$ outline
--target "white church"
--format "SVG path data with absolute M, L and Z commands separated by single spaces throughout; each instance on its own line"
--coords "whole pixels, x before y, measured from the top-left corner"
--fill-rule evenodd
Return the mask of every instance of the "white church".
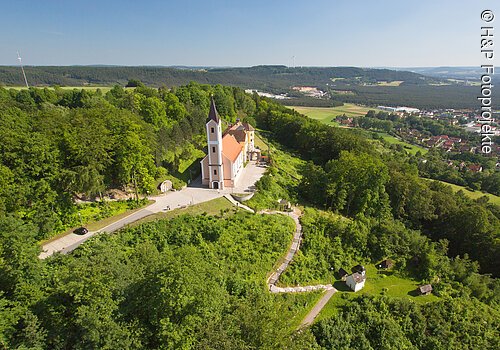
M 222 128 L 222 121 L 219 116 L 213 99 L 211 99 L 210 109 L 206 126 L 208 152 L 201 162 L 201 166 L 202 184 L 214 189 L 221 189 L 234 187 L 241 173 L 246 161 L 250 160 L 252 155 L 255 150 L 254 143 L 255 130 L 249 123 L 242 123 L 238 120 L 234 125 L 230 125 L 223 133 Z

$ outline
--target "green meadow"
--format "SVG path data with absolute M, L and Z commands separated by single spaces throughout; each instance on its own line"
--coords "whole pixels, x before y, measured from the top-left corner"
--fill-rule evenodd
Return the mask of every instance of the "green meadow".
M 338 126 L 340 124 L 331 120 L 338 116 L 343 115 L 350 117 L 356 117 L 363 116 L 370 110 L 377 110 L 379 109 L 352 104 L 346 103 L 342 106 L 334 107 L 311 107 L 293 106 L 289 107 L 300 113 L 305 115 L 309 117 L 320 121 L 325 124 L 334 126 Z
M 489 202 L 500 206 L 500 197 L 489 193 L 485 193 L 480 191 L 473 191 L 469 190 L 463 186 L 458 185 L 438 180 L 426 179 L 424 180 L 434 181 L 438 181 L 444 184 L 451 186 L 454 192 L 463 191 L 466 195 L 472 199 L 477 199 L 486 196 L 489 198 Z
M 393 298 L 406 298 L 420 304 L 437 301 L 440 298 L 432 294 L 425 296 L 418 296 L 415 292 L 418 286 L 423 284 L 419 282 L 408 278 L 404 278 L 396 275 L 391 271 L 378 270 L 373 264 L 365 264 L 367 277 L 364 288 L 356 293 L 350 290 L 344 282 L 339 280 L 334 282 L 334 287 L 338 290 L 329 301 L 318 316 L 316 321 L 327 318 L 337 313 L 342 306 L 345 305 L 346 300 L 352 299 L 360 295 L 379 296 L 385 296 Z
M 302 114 L 303 114 L 312 119 L 318 120 L 326 125 L 335 126 L 341 125 L 334 120 L 336 117 L 344 114 L 349 117 L 355 117 L 364 116 L 370 110 L 378 111 L 378 109 L 346 103 L 342 106 L 336 107 L 307 107 L 297 106 L 289 107 Z M 410 154 L 416 154 L 419 150 L 423 155 L 429 151 L 426 148 L 408 143 L 386 133 L 376 133 L 389 143 L 394 144 L 401 144 Z
M 429 150 L 425 148 L 420 146 L 411 144 L 403 141 L 393 136 L 386 133 L 376 133 L 381 137 L 387 142 L 391 144 L 399 144 L 403 146 L 407 152 L 411 153 L 412 154 L 416 154 L 419 150 L 422 154 L 426 154 Z

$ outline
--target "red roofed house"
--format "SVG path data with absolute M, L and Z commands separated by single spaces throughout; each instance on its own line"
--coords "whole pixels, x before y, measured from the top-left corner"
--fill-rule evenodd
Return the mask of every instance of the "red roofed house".
M 468 167 L 469 170 L 473 172 L 482 172 L 483 169 L 481 165 L 479 164 L 470 164 Z
M 252 126 L 246 123 L 238 123 L 232 126 L 223 133 L 221 127 L 221 120 L 217 112 L 214 102 L 212 98 L 206 127 L 208 150 L 208 154 L 201 162 L 202 184 L 214 189 L 223 189 L 226 187 L 234 187 L 235 183 L 243 168 L 244 163 L 249 157 L 249 153 L 254 152 L 254 130 Z

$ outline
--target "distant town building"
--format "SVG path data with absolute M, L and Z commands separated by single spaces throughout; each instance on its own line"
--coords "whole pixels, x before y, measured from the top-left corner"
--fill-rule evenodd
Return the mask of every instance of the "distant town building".
M 420 109 L 408 107 L 395 107 L 381 106 L 377 106 L 378 109 L 384 110 L 389 112 L 404 113 L 412 114 L 416 114 L 420 113 Z
M 266 97 L 275 99 L 280 100 L 291 99 L 286 94 L 282 94 L 278 95 L 270 93 L 262 92 L 257 90 L 247 89 L 246 88 L 245 92 L 250 94 L 255 93 L 262 97 Z
M 473 172 L 482 172 L 483 169 L 481 165 L 479 164 L 471 164 L 467 167 L 468 169 L 469 170 Z
M 316 98 L 321 98 L 327 95 L 327 93 L 315 87 L 305 86 L 293 86 L 292 89 L 299 92 L 303 93 L 304 95 Z
M 396 112 L 401 112 L 411 114 L 415 114 L 420 113 L 420 109 L 408 107 L 397 107 L 396 110 Z

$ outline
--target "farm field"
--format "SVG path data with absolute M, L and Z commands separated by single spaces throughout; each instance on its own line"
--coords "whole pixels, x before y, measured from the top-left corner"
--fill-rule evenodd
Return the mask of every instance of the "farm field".
M 294 106 L 290 107 L 298 112 L 323 123 L 332 126 L 340 126 L 340 124 L 331 120 L 336 117 L 344 114 L 349 117 L 356 117 L 363 116 L 370 110 L 378 111 L 378 109 L 347 103 L 342 106 L 336 107 L 310 107 Z M 401 144 L 410 154 L 416 154 L 419 150 L 423 155 L 429 151 L 426 148 L 410 144 L 398 139 L 395 137 L 385 133 L 376 133 L 388 142 L 392 144 Z
M 376 85 L 381 86 L 400 86 L 403 81 L 388 81 L 384 82 L 380 82 Z
M 489 198 L 490 203 L 492 203 L 500 206 L 500 197 L 489 193 L 485 193 L 480 191 L 471 191 L 462 186 L 457 185 L 442 181 L 424 178 L 425 180 L 432 181 L 438 181 L 444 184 L 451 186 L 454 192 L 457 192 L 461 190 L 469 197 L 472 199 L 477 199 L 486 196 Z
M 370 110 L 379 110 L 376 108 L 371 108 L 363 106 L 352 104 L 346 103 L 342 106 L 334 107 L 313 107 L 293 106 L 289 106 L 298 112 L 307 116 L 313 119 L 319 120 L 325 124 L 333 126 L 338 126 L 338 123 L 331 120 L 336 117 L 344 114 L 349 117 L 354 117 L 363 116 Z

